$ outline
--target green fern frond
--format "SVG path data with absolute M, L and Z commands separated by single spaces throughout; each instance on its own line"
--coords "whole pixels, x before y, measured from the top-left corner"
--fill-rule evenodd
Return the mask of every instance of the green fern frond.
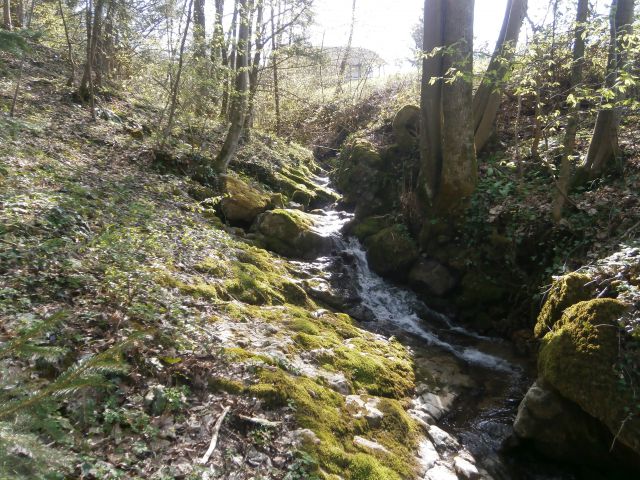
M 35 360 L 44 360 L 50 362 L 54 362 L 62 358 L 69 350 L 63 347 L 47 346 L 28 344 L 28 343 L 20 346 L 20 348 L 15 351 L 15 356 Z
M 36 320 L 24 328 L 18 330 L 16 338 L 0 346 L 0 359 L 12 355 L 24 357 L 23 353 L 33 347 L 31 342 L 45 334 L 46 332 L 55 328 L 68 316 L 68 311 L 62 310 L 57 312 L 45 319 Z M 58 347 L 43 347 L 46 348 L 60 348 Z

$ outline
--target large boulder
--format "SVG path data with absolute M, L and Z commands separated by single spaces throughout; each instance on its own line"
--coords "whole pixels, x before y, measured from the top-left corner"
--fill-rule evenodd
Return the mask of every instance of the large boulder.
M 606 425 L 613 434 L 617 434 L 617 440 L 631 448 L 640 456 L 640 418 L 630 414 L 630 409 L 637 405 L 638 401 L 631 385 L 627 385 L 622 371 L 619 357 L 621 333 L 618 322 L 628 308 L 616 299 L 603 298 L 579 302 L 565 310 L 561 318 L 544 337 L 538 360 L 538 374 L 565 398 L 577 404 L 580 408 Z
M 367 238 L 365 244 L 367 251 L 367 256 L 370 267 L 378 274 L 399 277 L 406 277 L 411 266 L 418 257 L 419 254 L 417 246 L 404 225 L 397 224 L 386 228 Z
M 332 239 L 322 235 L 314 229 L 314 222 L 313 217 L 299 210 L 277 209 L 262 214 L 257 218 L 253 228 L 258 233 L 259 237 L 266 248 L 282 255 L 290 257 L 306 259 L 313 259 L 326 254 L 332 249 Z
M 238 177 L 228 175 L 223 177 L 225 195 L 222 199 L 220 205 L 222 213 L 229 222 L 233 224 L 251 224 L 257 216 L 268 209 L 270 202 L 270 197 L 263 194 L 250 186 Z
M 372 210 L 378 199 L 378 192 L 380 185 L 380 172 L 383 168 L 383 161 L 376 147 L 366 140 L 356 139 L 348 143 L 343 149 L 338 160 L 338 167 L 335 173 L 335 182 L 337 187 L 342 194 L 346 203 L 359 207 L 364 206 Z
M 400 109 L 394 118 L 392 125 L 392 129 L 395 137 L 396 143 L 401 151 L 410 152 L 417 149 L 418 145 L 419 135 L 420 118 L 421 112 L 419 107 L 414 105 L 406 105 Z

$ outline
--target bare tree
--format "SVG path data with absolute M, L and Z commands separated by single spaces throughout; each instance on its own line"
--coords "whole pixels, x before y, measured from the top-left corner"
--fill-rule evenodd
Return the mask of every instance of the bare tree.
M 612 162 L 618 154 L 618 129 L 620 121 L 620 108 L 615 104 L 623 99 L 623 94 L 615 88 L 621 69 L 625 68 L 628 56 L 625 47 L 625 37 L 633 32 L 634 10 L 634 0 L 613 0 L 611 5 L 610 22 L 610 41 L 605 85 L 606 89 L 615 90 L 615 98 L 611 101 L 605 99 L 603 107 L 598 113 L 593 134 L 586 158 L 578 173 L 578 182 L 596 178 L 604 171 L 608 164 Z
M 244 125 L 247 103 L 247 97 L 249 82 L 247 67 L 248 63 L 248 53 L 247 49 L 249 37 L 250 13 L 247 0 L 237 0 L 237 4 L 239 11 L 240 20 L 239 24 L 236 51 L 235 72 L 236 76 L 235 85 L 235 89 L 231 102 L 229 119 L 231 123 L 224 143 L 221 150 L 215 159 L 212 166 L 214 170 L 220 173 L 226 173 L 229 164 L 234 157 L 238 147 Z
M 206 54 L 206 18 L 205 16 L 206 0 L 195 0 L 193 7 L 193 21 L 194 25 L 193 29 L 194 45 L 194 54 L 196 58 L 203 58 Z
M 558 180 L 557 180 L 552 211 L 553 218 L 556 222 L 562 219 L 562 212 L 568 193 L 571 175 L 571 161 L 574 155 L 578 125 L 579 102 L 574 100 L 570 106 L 563 144 L 563 152 Z M 589 11 L 589 0 L 578 0 L 572 57 L 571 80 L 571 90 L 573 93 L 583 80 L 583 72 L 585 48 L 585 29 Z
M 338 83 L 335 94 L 337 97 L 342 91 L 344 78 L 349 59 L 351 52 L 354 31 L 356 18 L 356 0 L 353 0 L 352 7 L 352 12 L 349 36 L 344 51 L 341 61 L 338 73 Z
M 13 26 L 12 24 L 11 13 L 11 0 L 4 0 L 3 3 L 3 28 L 7 30 L 12 30 Z
M 478 152 L 483 149 L 493 132 L 495 121 L 502 95 L 505 79 L 513 62 L 516 47 L 522 24 L 527 12 L 528 0 L 508 0 L 505 14 L 500 34 L 492 58 L 473 99 L 473 107 L 475 138 L 475 145 Z

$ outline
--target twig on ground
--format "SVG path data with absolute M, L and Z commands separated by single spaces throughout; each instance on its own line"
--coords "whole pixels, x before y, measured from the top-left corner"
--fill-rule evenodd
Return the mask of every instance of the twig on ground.
M 208 462 L 210 457 L 214 451 L 216 447 L 220 429 L 224 419 L 231 408 L 227 405 L 217 420 L 213 428 L 212 438 L 208 449 L 200 461 L 200 464 L 204 465 Z

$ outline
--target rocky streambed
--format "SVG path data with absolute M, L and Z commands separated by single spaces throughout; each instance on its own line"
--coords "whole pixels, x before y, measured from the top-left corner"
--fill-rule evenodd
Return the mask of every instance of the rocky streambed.
M 517 355 L 511 342 L 477 334 L 453 323 L 448 317 L 429 308 L 409 289 L 385 280 L 370 269 L 365 250 L 356 238 L 343 236 L 342 231 L 352 216 L 348 213 L 329 209 L 313 211 L 313 231 L 322 237 L 331 239 L 331 248 L 325 246 L 321 257 L 313 260 L 294 262 L 308 295 L 359 320 L 361 326 L 386 338 L 394 337 L 412 351 L 416 375 L 416 389 L 409 413 L 422 428 L 424 434 L 417 453 L 421 480 L 471 479 L 565 479 L 584 478 L 584 472 L 576 472 L 574 467 L 554 463 L 540 456 L 527 446 L 521 446 L 514 436 L 513 425 L 520 402 L 533 380 L 536 371 L 531 359 Z M 372 422 L 379 422 L 382 415 L 375 397 L 349 395 L 346 399 L 347 407 L 357 416 L 363 416 Z M 384 451 L 384 446 L 356 437 L 355 442 L 368 449 Z M 588 478 L 606 478 L 592 472 Z

